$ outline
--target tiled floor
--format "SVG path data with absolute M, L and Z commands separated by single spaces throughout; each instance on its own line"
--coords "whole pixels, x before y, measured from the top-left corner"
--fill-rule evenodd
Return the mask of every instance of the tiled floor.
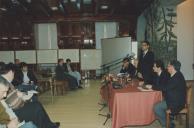
M 61 127 L 59 128 L 111 128 L 111 120 L 108 120 L 107 124 L 104 127 L 103 122 L 105 121 L 105 117 L 101 116 L 98 115 L 99 111 L 98 111 L 101 106 L 97 104 L 100 100 L 99 89 L 100 81 L 90 80 L 91 81 L 87 81 L 84 83 L 85 87 L 84 89 L 74 91 L 70 91 L 66 94 L 63 96 L 55 96 L 53 102 L 52 101 L 51 97 L 49 92 L 41 95 L 40 100 L 43 104 L 46 110 L 53 121 L 57 121 L 61 122 Z M 161 127 L 158 121 L 154 121 L 152 125 L 146 126 L 138 127 L 140 126 L 134 127 L 128 127 L 131 128 L 161 128 Z M 191 116 L 192 114 L 190 122 L 192 123 L 192 124 L 190 128 L 194 128 L 194 123 L 192 122 L 194 118 L 194 113 L 192 108 Z M 105 107 L 100 113 L 105 114 L 109 111 Z M 177 128 L 184 128 L 184 125 L 180 126 L 177 125 Z

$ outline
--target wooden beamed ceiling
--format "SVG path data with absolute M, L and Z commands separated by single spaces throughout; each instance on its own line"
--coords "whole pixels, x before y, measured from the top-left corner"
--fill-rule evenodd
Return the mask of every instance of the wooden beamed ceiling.
M 63 17 L 84 17 L 111 16 L 131 16 L 135 17 L 139 16 L 146 7 L 150 5 L 150 3 L 154 1 L 152 0 L 0 0 L 0 15 L 17 16 L 28 16 L 35 19 L 38 18 L 45 17 L 43 18 Z

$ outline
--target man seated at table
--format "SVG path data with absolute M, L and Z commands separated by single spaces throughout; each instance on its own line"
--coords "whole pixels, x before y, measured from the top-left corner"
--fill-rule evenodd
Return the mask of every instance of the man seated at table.
M 63 80 L 67 79 L 69 84 L 69 88 L 73 90 L 77 88 L 78 88 L 78 84 L 76 78 L 75 78 L 67 73 L 66 74 L 65 69 L 63 65 L 64 65 L 64 60 L 62 59 L 58 59 L 58 64 L 55 70 L 56 76 L 56 80 Z
M 69 74 L 77 79 L 78 87 L 78 88 L 82 88 L 81 83 L 81 76 L 79 72 L 77 71 L 76 71 L 75 67 L 73 67 L 72 63 L 71 65 L 71 61 L 68 57 L 68 59 L 66 59 L 66 63 L 64 64 L 65 72 Z
M 164 91 L 166 87 L 168 81 L 170 77 L 169 73 L 165 70 L 164 65 L 164 64 L 161 60 L 157 60 L 155 61 L 154 62 L 153 70 L 155 73 L 153 79 L 153 84 L 152 89 L 160 91 L 164 92 L 163 93 L 164 96 L 166 94 L 164 94 L 165 92 Z
M 170 77 L 167 83 L 167 84 L 163 90 L 165 94 L 165 96 L 164 100 L 154 106 L 154 109 L 155 113 L 159 119 L 163 128 L 165 128 L 166 124 L 166 110 L 170 110 L 171 111 L 171 115 L 170 128 L 174 128 L 175 126 L 173 122 L 173 116 L 177 114 L 177 113 L 183 109 L 186 103 L 186 83 L 184 77 L 180 71 L 181 64 L 179 61 L 173 60 L 175 61 L 170 61 L 167 68 L 169 73 L 170 73 Z
M 28 67 L 27 63 L 23 62 L 21 62 L 20 65 L 20 70 L 16 70 L 16 72 L 14 77 L 14 81 L 13 85 L 14 83 L 20 91 L 24 91 L 24 92 L 32 90 L 36 90 L 38 88 L 37 83 L 37 79 L 33 71 L 29 70 Z
M 136 72 L 136 68 L 132 65 L 134 64 L 131 64 L 129 58 L 124 58 L 123 60 L 123 64 L 121 69 L 120 72 L 121 73 L 127 73 L 132 77 L 134 77 Z

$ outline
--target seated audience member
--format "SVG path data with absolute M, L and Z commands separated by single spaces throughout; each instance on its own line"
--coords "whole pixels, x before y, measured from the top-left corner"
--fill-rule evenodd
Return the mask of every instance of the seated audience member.
M 120 73 L 127 73 L 132 77 L 134 77 L 136 72 L 136 69 L 132 63 L 131 65 L 129 58 L 124 58 L 123 61 L 122 70 L 121 68 Z
M 15 59 L 14 62 L 15 60 L 14 66 L 15 70 L 14 68 L 15 72 L 15 74 L 17 74 L 21 73 L 20 63 L 21 65 L 21 63 L 19 59 Z M 13 80 L 12 83 L 14 86 L 18 86 L 18 83 L 20 82 L 17 81 L 18 79 L 16 75 L 15 75 Z
M 164 68 L 164 63 L 160 60 L 156 60 L 154 63 L 153 69 L 155 73 L 153 79 L 153 84 L 152 89 L 162 91 L 163 93 L 164 96 L 164 92 L 166 88 L 167 83 L 170 77 L 169 73 L 166 72 Z
M 16 71 L 15 75 L 14 80 L 17 81 L 17 87 L 20 91 L 24 91 L 24 92 L 32 90 L 36 90 L 37 88 L 37 79 L 33 72 L 34 71 L 32 71 L 28 69 L 28 65 L 24 62 L 23 62 L 21 63 L 20 64 L 20 72 L 19 70 L 17 71 Z
M 170 73 L 170 77 L 167 83 L 167 84 L 163 90 L 165 94 L 165 96 L 164 100 L 154 106 L 154 109 L 155 113 L 159 119 L 161 123 L 162 127 L 164 127 L 165 128 L 166 124 L 166 110 L 170 110 L 172 114 L 171 115 L 170 128 L 174 128 L 175 126 L 173 122 L 173 116 L 175 115 L 184 108 L 186 101 L 186 83 L 184 77 L 180 71 L 181 64 L 179 61 L 173 60 L 175 61 L 170 61 L 167 68 L 169 73 Z
M 17 65 L 19 68 L 21 61 L 20 63 L 20 59 L 15 59 L 14 61 L 16 66 Z
M 66 74 L 65 69 L 63 65 L 64 65 L 64 60 L 62 59 L 58 59 L 58 64 L 55 70 L 56 76 L 56 80 L 62 80 L 67 79 L 67 80 L 69 84 L 70 89 L 74 90 L 75 89 L 79 86 L 78 85 L 76 78 L 75 78 L 67 73 Z
M 20 70 L 20 65 L 21 63 L 19 59 L 15 59 L 15 64 L 14 62 L 15 70 L 15 71 L 19 70 L 20 72 L 21 68 Z
M 7 103 L 5 103 L 4 98 L 6 98 L 8 90 L 9 90 L 10 83 L 5 79 L 1 76 L 0 77 L 0 128 L 18 128 L 17 125 L 18 127 L 19 122 L 17 117 L 11 108 L 10 109 L 8 105 L 4 105 Z M 29 122 L 25 123 L 21 126 L 19 128 L 37 128 L 32 122 Z
M 50 119 L 43 107 L 38 101 L 35 102 L 25 101 L 24 105 L 19 107 L 19 108 L 13 110 L 20 121 L 24 121 L 25 120 L 27 122 L 31 121 L 39 128 L 58 128 L 60 124 L 61 123 L 53 123 Z M 14 66 L 9 64 L 10 65 L 1 64 L 0 67 L 0 73 L 1 77 L 5 79 L 6 81 L 10 83 L 10 87 L 11 91 L 13 91 L 15 90 L 14 86 L 11 85 L 11 81 L 13 80 L 14 72 Z M 19 91 L 17 91 L 18 96 L 22 98 L 24 95 L 25 97 L 25 93 L 23 93 Z
M 66 63 L 64 64 L 65 72 L 69 73 L 69 74 L 77 79 L 77 82 L 79 86 L 77 87 L 82 88 L 80 84 L 81 84 L 81 76 L 79 72 L 75 70 L 76 69 L 72 66 L 71 61 L 68 57 L 68 59 L 66 59 Z

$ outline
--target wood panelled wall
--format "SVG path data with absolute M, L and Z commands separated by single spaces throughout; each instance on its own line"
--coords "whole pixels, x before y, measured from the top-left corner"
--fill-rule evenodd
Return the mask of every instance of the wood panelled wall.
M 29 18 L 10 18 L 0 17 L 0 50 L 31 50 L 35 49 L 34 28 L 33 24 L 36 23 L 42 23 L 55 22 L 57 23 L 58 39 L 58 47 L 61 49 L 91 49 L 95 48 L 95 22 L 98 21 L 111 21 L 111 19 L 105 20 L 107 19 L 99 20 L 98 16 L 97 18 L 88 18 L 84 20 L 82 20 L 78 18 L 75 20 L 60 20 L 53 19 L 56 21 L 42 20 L 40 21 L 32 20 Z M 132 39 L 135 39 L 136 35 L 135 33 L 136 31 L 136 19 L 118 18 L 115 21 L 114 17 L 112 20 L 113 21 L 119 22 L 119 36 L 122 36 L 127 35 L 132 36 Z
M 0 50 L 19 50 L 23 49 L 24 50 L 35 49 L 34 36 L 33 24 L 30 20 L 30 19 L 19 17 L 12 18 L 6 17 L 1 17 L 0 20 Z

